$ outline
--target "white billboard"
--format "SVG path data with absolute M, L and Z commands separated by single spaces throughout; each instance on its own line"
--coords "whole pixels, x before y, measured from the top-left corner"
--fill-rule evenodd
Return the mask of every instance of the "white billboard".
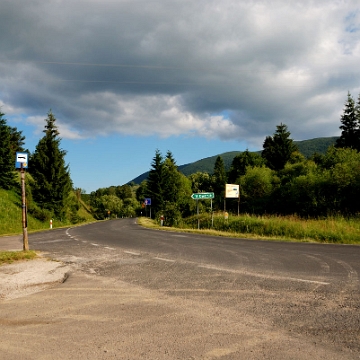
M 233 184 L 226 184 L 225 187 L 225 198 L 239 198 L 240 195 L 239 190 L 239 185 Z

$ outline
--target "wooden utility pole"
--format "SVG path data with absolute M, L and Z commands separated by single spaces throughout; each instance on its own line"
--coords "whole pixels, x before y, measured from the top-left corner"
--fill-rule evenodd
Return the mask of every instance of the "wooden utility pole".
M 21 175 L 21 179 L 22 199 L 22 218 L 23 238 L 23 250 L 28 252 L 29 248 L 28 240 L 27 225 L 27 218 L 26 203 L 25 182 L 25 171 L 23 165 L 23 163 L 21 163 L 21 170 L 20 168 Z

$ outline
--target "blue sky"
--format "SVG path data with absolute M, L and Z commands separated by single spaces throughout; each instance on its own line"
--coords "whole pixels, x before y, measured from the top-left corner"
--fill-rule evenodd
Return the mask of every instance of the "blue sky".
M 91 191 L 112 185 L 121 185 L 148 170 L 156 149 L 165 154 L 167 150 L 172 151 L 179 165 L 229 151 L 240 150 L 260 150 L 265 137 L 272 134 L 280 123 L 286 124 L 295 140 L 339 135 L 340 117 L 349 91 L 356 99 L 360 93 L 360 6 L 356 0 L 345 1 L 329 0 L 285 2 L 281 0 L 238 1 L 186 0 L 76 0 L 2 0 L 0 16 L 0 105 L 10 125 L 22 130 L 26 138 L 26 147 L 33 151 L 42 134 L 47 114 L 50 108 L 55 115 L 75 186 Z
M 88 193 L 102 187 L 107 187 L 113 185 L 123 185 L 143 173 L 149 170 L 157 148 L 165 155 L 168 150 L 172 151 L 178 166 L 204 158 L 229 151 L 246 149 L 246 145 L 238 141 L 230 141 L 224 142 L 217 139 L 208 140 L 200 137 L 174 136 L 163 139 L 155 136 L 144 136 L 140 137 L 134 136 L 108 135 L 110 136 L 100 136 L 81 140 L 61 139 L 61 148 L 67 151 L 66 162 L 70 165 L 71 177 L 75 187 L 83 188 Z M 20 123 L 7 118 L 9 125 L 18 127 L 26 137 L 25 145 L 32 153 L 43 133 L 35 132 L 34 126 L 24 126 Z

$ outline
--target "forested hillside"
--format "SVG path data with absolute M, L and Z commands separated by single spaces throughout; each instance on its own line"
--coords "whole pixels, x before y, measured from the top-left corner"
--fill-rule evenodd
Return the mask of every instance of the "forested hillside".
M 348 100 L 340 120 L 341 137 L 323 138 L 297 142 L 293 140 L 286 124 L 280 123 L 273 134 L 265 137 L 262 150 L 258 152 L 231 152 L 212 157 L 177 168 L 175 159 L 169 150 L 165 157 L 157 150 L 149 173 L 145 175 L 136 192 L 137 200 L 146 202 L 145 210 L 150 202 L 153 211 L 152 216 L 158 218 L 164 215 L 166 224 L 180 224 L 185 218 L 195 213 L 194 207 L 198 205 L 200 213 L 208 213 L 213 210 L 237 212 L 240 204 L 242 212 L 262 215 L 267 214 L 287 215 L 296 214 L 306 218 L 313 217 L 326 217 L 330 215 L 358 216 L 360 212 L 360 129 L 360 95 L 357 104 L 348 93 Z M 225 184 L 239 185 L 239 196 L 235 199 L 225 199 Z M 213 200 L 193 201 L 191 193 L 214 193 Z
M 184 174 L 184 175 L 188 176 L 197 172 L 203 172 L 212 173 L 215 163 L 217 157 L 221 156 L 224 162 L 225 168 L 228 171 L 235 156 L 240 154 L 240 151 L 233 151 L 212 156 L 207 158 L 201 159 L 195 162 L 183 165 L 178 166 L 178 170 Z M 317 138 L 308 140 L 300 141 L 293 141 L 298 148 L 300 153 L 304 155 L 307 158 L 311 157 L 315 153 L 324 155 L 329 147 L 335 144 L 338 137 L 327 137 L 323 138 Z M 137 177 L 130 181 L 139 184 L 144 180 L 147 179 L 149 172 L 145 172 Z M 261 151 L 257 151 L 256 153 L 261 154 Z

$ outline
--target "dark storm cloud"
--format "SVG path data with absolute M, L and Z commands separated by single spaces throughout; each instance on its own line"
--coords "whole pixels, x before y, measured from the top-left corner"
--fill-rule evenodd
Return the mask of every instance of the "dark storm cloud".
M 52 108 L 65 130 L 62 136 L 77 137 L 111 133 L 136 134 L 144 135 L 156 133 L 162 136 L 189 134 L 226 139 L 237 139 L 257 143 L 266 135 L 273 132 L 276 124 L 283 122 L 288 125 L 294 137 L 300 139 L 338 134 L 339 118 L 348 89 L 356 96 L 360 91 L 360 74 L 359 7 L 355 1 L 300 1 L 287 4 L 282 1 L 157 1 L 133 1 L 89 0 L 85 1 L 3 0 L 0 13 L 0 102 L 7 113 L 12 115 L 27 114 L 29 122 L 42 124 L 45 113 Z

